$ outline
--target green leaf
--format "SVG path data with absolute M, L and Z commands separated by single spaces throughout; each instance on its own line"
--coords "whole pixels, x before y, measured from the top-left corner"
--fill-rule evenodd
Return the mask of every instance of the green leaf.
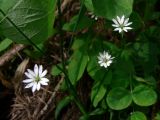
M 148 87 L 149 86 L 143 85 L 138 85 L 140 86 L 135 87 L 132 94 L 133 100 L 137 105 L 142 106 L 148 106 L 152 105 L 156 102 L 157 98 L 157 94 L 156 93 L 153 89 Z
M 56 76 L 60 75 L 62 72 L 58 67 L 60 67 L 62 70 L 62 63 L 58 63 L 60 64 L 54 65 L 51 69 L 51 75 Z
M 125 48 L 127 49 L 123 49 L 121 54 L 121 58 L 122 58 L 127 61 L 128 60 L 132 57 L 133 53 L 133 50 L 129 48 Z
M 8 38 L 4 39 L 4 40 L 0 42 L 0 52 L 1 52 L 9 47 L 12 43 L 13 42 L 9 39 Z
M 140 16 L 137 12 L 132 12 L 131 16 L 130 17 L 130 22 L 131 20 L 133 24 L 130 26 L 134 28 L 134 30 L 142 28 L 144 24 L 143 22 L 144 22 Z
M 37 3 L 37 0 L 2 0 L 2 2 L 0 5 L 0 7 L 6 15 L 7 16 L 2 15 L 0 12 L 0 19 L 1 23 L 0 28 L 2 31 L 4 36 L 5 36 L 14 41 L 18 43 L 27 44 L 31 44 L 12 24 L 7 20 L 6 16 L 23 32 L 33 43 L 38 44 L 42 42 L 48 38 L 52 33 L 53 35 L 53 28 L 54 16 L 55 18 L 54 12 L 56 5 L 56 0 L 52 0 L 38 1 Z
M 76 84 L 76 83 L 82 76 L 86 67 L 88 61 L 88 57 L 85 53 L 80 51 L 75 51 L 77 52 L 73 52 L 75 53 L 73 54 L 69 65 L 68 70 L 69 79 L 71 80 L 72 84 Z
M 80 19 L 76 28 L 76 31 L 81 30 L 85 28 L 90 27 L 92 23 L 92 22 L 93 21 L 86 16 L 82 16 L 84 17 L 80 17 Z M 63 29 L 64 30 L 69 31 L 73 31 L 76 23 L 78 19 L 78 15 L 75 16 L 71 19 L 69 23 L 64 24 Z
M 142 57 L 146 62 L 149 58 L 149 42 L 144 42 L 146 43 L 143 42 L 139 43 L 141 42 L 136 42 L 134 45 L 135 52 L 139 55 L 138 56 Z
M 83 39 L 87 39 L 85 37 L 87 36 L 80 38 L 76 38 L 72 46 L 73 51 L 74 50 L 79 49 L 85 45 L 86 44 L 86 40 Z
M 88 114 L 91 115 L 100 115 L 105 113 L 106 111 L 106 110 L 99 108 L 96 109 L 90 113 Z
M 69 104 L 72 100 L 73 99 L 69 96 L 68 96 L 64 98 L 60 101 L 59 100 L 57 107 L 56 105 L 55 115 L 55 119 L 57 120 L 60 114 L 61 110 Z
M 126 61 L 126 60 L 120 58 L 116 58 L 117 61 L 116 62 L 114 65 L 113 78 L 113 80 L 111 82 L 112 88 L 116 87 L 120 87 L 127 88 L 129 84 L 129 82 L 131 79 L 131 74 L 133 73 L 134 69 L 133 63 L 129 60 Z
M 155 119 L 153 120 L 160 120 L 160 112 L 156 113 Z
M 104 86 L 103 82 L 99 81 L 101 82 L 96 82 L 96 84 L 94 84 L 92 89 L 91 92 L 91 100 L 93 104 L 93 105 L 95 108 L 98 104 L 103 98 L 107 90 L 108 89 Z
M 112 19 L 116 17 L 117 16 L 123 16 L 121 15 L 129 16 L 131 13 L 132 12 L 133 0 L 92 0 L 94 8 L 95 13 L 100 16 L 104 17 L 111 20 Z
M 41 51 L 40 51 L 35 47 L 32 48 L 34 49 L 26 49 L 25 48 L 24 53 L 26 53 L 27 56 L 33 59 L 37 59 L 42 57 L 44 54 L 43 55 Z M 36 45 L 37 47 L 45 52 L 46 50 L 46 48 L 43 43 Z
M 131 115 L 129 120 L 147 120 L 147 119 L 144 113 L 137 111 L 138 112 L 133 112 Z
M 117 87 L 119 88 L 114 88 L 108 93 L 107 97 L 106 101 L 107 99 L 107 103 L 110 108 L 116 110 L 121 110 L 126 108 L 130 105 L 132 101 L 132 97 L 130 92 L 127 90 L 121 87 Z
M 147 35 L 141 34 L 142 35 L 138 38 L 139 40 L 139 42 L 137 42 L 134 44 L 135 54 L 137 54 L 136 57 L 137 55 L 137 59 L 135 59 L 136 65 L 140 64 L 138 65 L 142 66 L 142 68 L 144 71 L 145 75 L 150 74 L 152 74 L 155 70 L 157 66 L 158 62 L 159 46 L 158 47 L 159 43 L 156 43 L 156 41 L 149 42 L 149 39 L 146 37 L 151 33 L 146 32 L 145 34 Z M 156 40 L 156 38 L 155 38 L 152 40 Z
M 84 3 L 87 9 L 92 12 L 94 11 L 92 0 L 85 0 Z
M 96 107 L 101 100 L 102 100 L 105 95 L 107 91 L 107 87 L 106 84 L 108 79 L 109 81 L 112 77 L 112 72 L 109 71 L 103 75 L 102 79 L 98 79 L 94 84 L 91 92 L 91 100 L 93 104 L 94 107 Z
M 144 78 L 136 76 L 134 76 L 134 78 L 136 81 L 145 83 L 154 87 L 155 89 L 156 87 L 156 81 L 154 77 L 152 76 L 148 76 Z
M 75 49 L 73 55 L 72 54 L 71 58 L 68 68 L 68 72 L 69 80 L 70 78 L 72 84 L 75 85 L 77 82 L 82 76 L 84 72 L 88 62 L 88 57 L 87 50 L 88 48 L 87 41 L 80 47 L 77 48 L 79 49 Z M 84 37 L 81 38 L 76 38 L 75 41 L 79 39 L 85 40 L 89 40 Z
M 89 113 L 89 116 L 81 116 L 79 120 L 93 120 L 100 119 L 100 115 L 104 114 L 106 111 L 106 110 L 99 108 L 96 109 Z

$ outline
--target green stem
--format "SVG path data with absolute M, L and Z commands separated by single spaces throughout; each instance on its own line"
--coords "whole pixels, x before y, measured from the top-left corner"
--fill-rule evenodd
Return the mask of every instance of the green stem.
M 75 24 L 72 32 L 74 33 L 76 31 L 78 24 L 80 20 L 80 17 L 82 13 L 84 8 L 84 4 L 85 0 L 82 0 L 80 8 L 78 15 L 78 18 Z M 72 34 L 71 39 L 69 46 L 69 50 L 68 48 L 69 51 L 71 47 L 73 42 L 74 34 L 73 36 Z
M 27 40 L 38 50 L 42 53 L 44 53 L 35 43 L 30 40 L 30 38 L 28 38 L 28 36 L 24 34 L 22 30 L 17 26 L 16 25 L 4 12 L 1 8 L 0 11 L 5 18 L 11 23 L 22 36 Z
M 67 70 L 65 66 L 65 60 L 63 55 L 64 51 L 63 49 L 64 43 L 62 38 L 61 40 L 61 44 L 60 42 L 61 46 L 61 52 L 62 66 L 62 70 L 58 65 L 57 68 L 59 69 L 64 73 L 65 77 L 65 81 L 69 92 L 73 97 L 74 101 L 82 113 L 83 115 L 87 116 L 87 112 L 86 112 L 84 107 L 80 100 L 79 101 L 78 95 L 74 87 L 70 81 L 69 76 L 68 78 Z M 59 28 L 58 26 L 60 34 L 63 36 L 63 32 L 61 28 L 62 28 L 61 16 L 62 16 L 61 10 L 60 5 L 61 7 L 61 3 L 60 0 L 57 1 L 59 19 Z
M 124 32 L 122 31 L 121 36 L 121 38 L 122 40 L 124 36 Z
M 112 120 L 113 116 L 113 112 L 111 110 L 110 112 L 110 116 L 109 120 Z

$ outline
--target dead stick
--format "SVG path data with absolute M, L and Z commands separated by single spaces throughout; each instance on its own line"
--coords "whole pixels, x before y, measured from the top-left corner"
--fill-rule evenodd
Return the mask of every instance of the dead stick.
M 4 64 L 10 60 L 21 50 L 25 48 L 25 45 L 21 44 L 15 44 L 14 46 L 1 56 L 0 57 L 0 67 L 4 65 Z
M 67 6 L 72 0 L 63 0 L 62 4 L 61 5 L 61 11 L 63 12 Z M 56 10 L 55 14 L 57 17 L 58 13 L 58 10 Z
M 62 81 L 63 83 L 64 78 L 63 75 L 62 77 L 56 86 L 53 93 L 52 94 L 50 98 L 47 102 L 45 106 L 44 106 L 40 112 L 40 114 L 38 115 L 43 115 L 47 109 L 48 107 L 51 103 L 55 97 L 56 93 L 59 89 L 61 85 Z M 41 116 L 37 117 L 39 118 Z

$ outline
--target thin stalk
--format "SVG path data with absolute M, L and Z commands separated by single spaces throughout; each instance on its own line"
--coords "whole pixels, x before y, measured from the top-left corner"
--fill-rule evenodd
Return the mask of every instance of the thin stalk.
M 82 0 L 80 8 L 78 15 L 78 18 L 75 24 L 72 32 L 74 33 L 76 31 L 78 24 L 80 20 L 80 17 L 83 11 L 84 5 L 85 0 Z M 70 45 L 69 43 L 69 49 L 68 49 L 69 51 L 71 47 L 73 42 L 74 36 L 73 34 L 71 37 Z
M 16 25 L 5 13 L 1 8 L 0 11 L 5 18 L 12 24 L 21 35 L 23 35 L 23 37 L 27 40 L 38 50 L 42 53 L 44 53 L 35 43 L 30 40 L 30 38 L 28 38 L 28 36 L 24 34 L 22 30 L 17 26 Z
M 113 113 L 114 112 L 110 111 L 110 116 L 109 120 L 112 120 L 113 118 Z
M 79 99 L 76 91 L 74 87 L 70 81 L 69 76 L 68 78 L 67 70 L 65 66 L 65 60 L 63 55 L 64 51 L 63 49 L 64 43 L 63 39 L 61 39 L 60 45 L 61 43 L 61 48 L 60 53 L 61 51 L 62 66 L 62 70 L 58 65 L 57 68 L 59 69 L 64 73 L 65 77 L 65 81 L 69 92 L 73 97 L 74 101 L 82 113 L 83 115 L 87 116 L 87 112 L 86 112 L 84 107 Z M 60 5 L 61 7 L 61 3 L 60 0 L 57 1 L 58 10 L 59 24 L 59 28 L 58 26 L 60 34 L 63 35 L 63 32 L 61 28 L 62 28 L 62 24 L 61 19 L 62 15 Z

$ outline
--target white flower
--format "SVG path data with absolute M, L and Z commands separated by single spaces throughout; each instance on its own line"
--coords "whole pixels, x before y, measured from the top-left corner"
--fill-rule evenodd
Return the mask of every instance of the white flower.
M 87 13 L 89 14 L 91 18 L 97 21 L 98 20 L 98 16 L 94 15 L 94 13 L 92 12 Z
M 39 91 L 41 87 L 41 85 L 48 85 L 49 80 L 44 76 L 47 74 L 47 70 L 44 70 L 43 72 L 43 66 L 41 65 L 38 66 L 36 63 L 34 66 L 34 71 L 30 70 L 32 69 L 27 69 L 27 72 L 25 72 L 26 77 L 28 77 L 27 79 L 23 80 L 23 84 L 24 83 L 28 84 L 24 87 L 27 88 L 32 88 L 32 92 L 34 93 L 37 89 Z
M 115 58 L 113 57 L 111 57 L 111 56 L 108 52 L 104 51 L 103 53 L 99 53 L 98 59 L 99 61 L 97 62 L 101 65 L 99 66 L 102 66 L 106 68 L 109 66 L 110 66 L 110 64 L 114 61 L 111 61 Z
M 119 31 L 119 33 L 124 32 L 122 31 L 128 32 L 128 30 L 132 29 L 132 28 L 128 26 L 132 24 L 132 22 L 128 22 L 129 20 L 129 18 L 126 18 L 126 20 L 124 15 L 120 18 L 118 15 L 116 19 L 112 19 L 112 21 L 115 23 L 111 25 L 116 28 L 113 30 L 115 31 Z

